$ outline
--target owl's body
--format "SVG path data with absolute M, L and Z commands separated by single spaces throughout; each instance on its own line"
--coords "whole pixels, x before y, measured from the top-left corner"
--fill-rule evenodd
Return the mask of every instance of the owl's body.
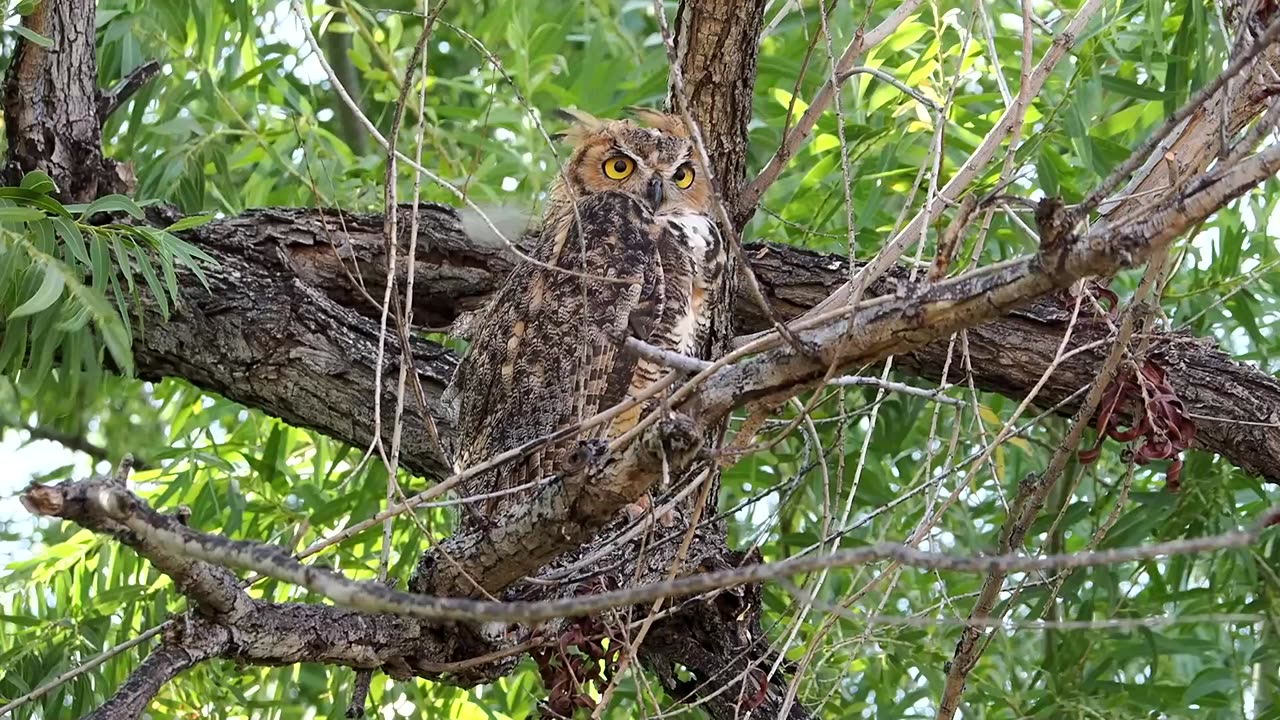
M 625 345 L 628 336 L 683 354 L 705 357 L 709 352 L 709 308 L 723 281 L 724 243 L 708 211 L 710 188 L 693 173 L 690 143 L 676 118 L 647 112 L 648 129 L 627 121 L 601 121 L 582 114 L 567 135 L 576 149 L 552 189 L 533 258 L 518 265 L 488 305 L 445 396 L 456 406 L 457 443 L 454 465 L 462 470 L 578 423 L 646 389 L 666 371 Z M 561 472 L 565 458 L 585 439 L 612 439 L 634 426 L 648 407 L 640 405 L 606 423 L 548 444 L 526 456 L 475 476 L 459 488 L 465 496 L 520 487 Z M 472 506 L 488 518 L 537 491 L 532 487 Z M 462 515 L 464 528 L 473 519 Z

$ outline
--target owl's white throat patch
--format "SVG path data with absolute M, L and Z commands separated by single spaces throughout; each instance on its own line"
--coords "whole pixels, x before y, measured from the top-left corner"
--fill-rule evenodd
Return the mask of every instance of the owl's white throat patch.
M 713 235 L 714 230 L 711 224 L 711 219 L 704 215 L 688 213 L 660 215 L 659 218 L 669 223 L 686 242 L 695 258 L 701 259 L 709 249 L 709 240 Z

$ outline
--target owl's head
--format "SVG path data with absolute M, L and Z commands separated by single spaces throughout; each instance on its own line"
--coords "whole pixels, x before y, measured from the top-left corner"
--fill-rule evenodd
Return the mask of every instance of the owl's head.
M 631 110 L 636 119 L 604 120 L 576 110 L 561 111 L 572 120 L 572 125 L 560 134 L 574 149 L 553 191 L 553 201 L 565 201 L 607 191 L 623 192 L 632 195 L 651 207 L 655 213 L 710 213 L 711 185 L 696 171 L 693 146 L 683 122 L 676 116 L 639 108 Z

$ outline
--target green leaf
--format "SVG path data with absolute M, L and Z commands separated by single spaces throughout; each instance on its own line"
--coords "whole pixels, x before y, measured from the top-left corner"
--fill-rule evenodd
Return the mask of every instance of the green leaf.
M 9 27 L 28 41 L 43 48 L 52 48 L 54 44 L 52 40 L 22 25 L 14 25 Z
M 205 289 L 209 290 L 209 281 L 200 265 L 201 261 L 216 265 L 216 261 L 202 251 L 174 237 L 171 249 L 175 257 L 186 267 L 192 271 Z
M 46 267 L 43 280 L 33 296 L 9 314 L 8 320 L 29 316 L 44 311 L 53 305 L 60 296 L 65 284 L 63 274 L 52 267 Z
M 130 295 L 136 292 L 134 281 L 134 271 L 132 259 L 127 247 L 122 238 L 124 233 L 114 232 L 109 236 L 117 273 L 111 276 L 112 282 L 118 282 L 118 276 L 123 275 L 126 280 Z M 126 311 L 126 306 L 121 302 L 119 306 L 122 312 Z
M 51 177 L 46 173 L 40 170 L 37 170 L 26 173 L 23 177 L 20 184 L 21 188 L 42 194 L 56 193 L 58 189 Z
M 90 237 L 90 249 L 92 270 L 93 286 L 96 291 L 105 291 L 112 276 L 109 256 L 108 255 L 107 240 L 100 232 L 94 231 Z
M 133 360 L 130 348 L 131 340 L 123 319 L 111 306 L 99 291 L 84 284 L 80 275 L 56 258 L 42 251 L 26 237 L 17 237 L 16 241 L 36 264 L 57 273 L 70 296 L 77 302 L 90 310 L 96 327 L 114 361 L 123 374 L 129 375 L 133 374 Z
M 1059 153 L 1047 143 L 1042 146 L 1036 162 L 1036 170 L 1044 191 L 1048 196 L 1056 196 L 1060 194 L 1059 188 L 1061 180 L 1056 165 L 1060 158 Z
M 1163 89 L 1138 83 L 1112 75 L 1102 75 L 1101 80 L 1103 88 L 1111 89 L 1133 98 L 1156 101 L 1162 101 L 1166 98 Z
M 1210 667 L 1201 671 L 1187 688 L 1183 696 L 1183 702 L 1189 705 L 1197 703 L 1210 694 L 1216 693 L 1231 694 L 1237 687 L 1238 681 L 1234 673 L 1229 668 L 1219 667 Z
M 162 318 L 168 321 L 170 312 L 168 297 L 152 265 L 151 260 L 143 249 L 139 248 L 133 253 L 137 256 L 138 266 L 153 297 L 160 307 Z
M 1186 0 L 1182 5 L 1180 25 L 1171 50 L 1166 70 L 1163 101 L 1165 114 L 1171 115 L 1186 101 L 1190 77 L 1189 64 L 1194 52 L 1193 45 L 1193 29 L 1195 25 L 1195 10 L 1198 0 Z
M 81 213 L 81 222 L 85 222 L 95 214 L 105 212 L 109 213 L 124 212 L 137 219 L 142 219 L 144 214 L 141 208 L 133 201 L 127 197 L 117 194 L 110 194 L 102 197 L 86 205 L 67 206 L 68 210 Z
M 30 320 L 24 317 L 8 323 L 0 340 L 0 372 L 7 374 L 14 372 L 21 365 L 25 355 L 29 339 L 28 326 Z
M 262 459 L 256 463 L 261 478 L 269 486 L 273 486 L 279 475 L 279 467 L 284 459 L 284 439 L 287 435 L 287 430 L 282 423 L 272 423 L 271 428 L 271 433 L 266 440 L 266 444 L 262 449 Z
M 76 307 L 68 304 L 68 308 L 73 308 L 70 315 L 66 317 L 54 327 L 64 332 L 71 333 L 79 330 L 83 328 L 88 324 L 92 317 L 92 310 L 86 306 Z
M 170 255 L 161 264 L 161 269 L 164 276 L 165 284 L 170 297 L 175 306 L 180 302 L 180 292 L 174 268 L 174 258 Z
M 204 225 L 216 219 L 216 216 L 212 214 L 206 214 L 202 215 L 195 215 L 182 218 L 165 228 L 165 232 L 180 232 Z
M 52 222 L 58 235 L 68 247 L 75 259 L 87 268 L 92 265 L 85 243 L 83 235 L 75 222 L 67 218 L 59 217 L 52 217 Z
M 33 206 L 43 210 L 51 216 L 70 218 L 71 215 L 62 204 L 42 193 L 30 189 L 19 187 L 2 187 L 0 191 L 0 198 L 5 198 L 17 201 L 21 205 Z
M 45 214 L 33 208 L 9 206 L 7 207 L 0 207 L 0 222 L 30 222 L 43 219 Z
M 131 350 L 131 338 L 123 323 L 117 319 L 113 322 L 103 321 L 102 316 L 97 316 L 98 328 L 101 333 L 106 346 L 117 366 L 124 375 L 133 375 L 133 360 Z

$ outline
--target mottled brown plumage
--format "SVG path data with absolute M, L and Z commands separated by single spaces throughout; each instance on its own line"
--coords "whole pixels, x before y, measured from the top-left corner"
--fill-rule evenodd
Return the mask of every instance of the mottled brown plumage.
M 709 302 L 723 282 L 724 246 L 710 214 L 711 188 L 694 170 L 690 143 L 679 118 L 650 111 L 636 111 L 645 127 L 629 120 L 600 120 L 580 112 L 570 113 L 576 122 L 563 134 L 574 150 L 550 192 L 533 261 L 520 263 L 487 306 L 471 338 L 471 344 L 445 395 L 457 412 L 456 468 L 464 469 L 586 419 L 645 389 L 663 374 L 664 369 L 624 346 L 629 335 L 659 347 L 702 357 L 708 355 Z M 462 495 L 472 495 L 520 486 L 557 473 L 582 440 L 614 438 L 634 426 L 642 414 L 639 407 L 604 425 L 546 445 L 525 458 L 479 474 L 461 486 Z M 491 516 L 531 495 L 532 489 L 477 504 L 481 516 Z

